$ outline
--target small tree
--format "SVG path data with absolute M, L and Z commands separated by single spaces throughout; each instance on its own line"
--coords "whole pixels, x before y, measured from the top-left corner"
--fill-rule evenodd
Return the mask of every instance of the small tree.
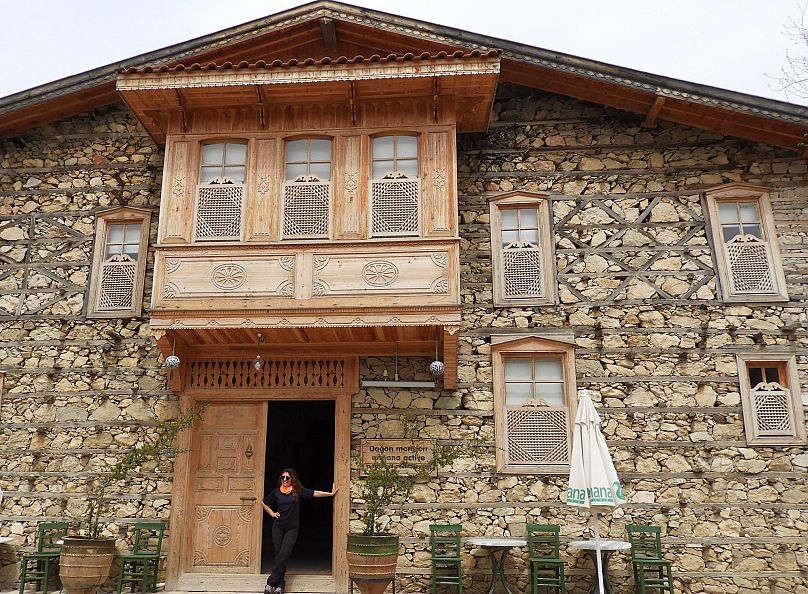
M 110 488 L 117 483 L 127 481 L 146 463 L 157 460 L 174 448 L 178 435 L 183 431 L 190 428 L 194 422 L 200 419 L 207 405 L 200 404 L 180 413 L 176 418 L 162 421 L 155 427 L 150 427 L 139 443 L 106 469 L 101 477 L 90 482 L 88 486 L 89 504 L 83 524 L 88 538 L 97 539 L 100 533 L 100 515 L 108 508 Z
M 789 18 L 784 29 L 784 34 L 792 40 L 797 49 L 792 51 L 786 50 L 787 67 L 781 69 L 779 74 L 768 76 L 776 82 L 771 87 L 777 91 L 783 91 L 787 98 L 790 95 L 804 99 L 808 99 L 808 17 L 808 4 L 800 4 L 799 9 L 799 16 L 795 18 Z

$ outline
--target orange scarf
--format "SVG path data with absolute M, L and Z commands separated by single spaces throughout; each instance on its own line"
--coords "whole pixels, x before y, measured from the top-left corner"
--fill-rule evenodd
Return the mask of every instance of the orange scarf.
M 294 489 L 293 485 L 280 485 L 280 490 L 283 494 L 288 495 L 292 493 Z

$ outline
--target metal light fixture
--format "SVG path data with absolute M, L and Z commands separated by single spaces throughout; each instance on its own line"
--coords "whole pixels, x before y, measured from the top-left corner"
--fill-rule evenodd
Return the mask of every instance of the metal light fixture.
M 176 369 L 180 366 L 181 362 L 180 358 L 173 353 L 175 353 L 176 337 L 174 337 L 172 348 L 172 354 L 165 359 L 164 363 L 166 367 L 170 370 Z
M 396 342 L 394 381 L 388 381 L 388 374 L 386 368 L 383 373 L 383 380 L 361 380 L 361 387 L 406 388 L 435 388 L 435 381 L 400 380 L 398 372 L 398 345 Z
M 257 354 L 255 359 L 253 365 L 256 371 L 260 371 L 263 365 L 263 361 L 260 354 Z M 264 343 L 264 337 L 262 333 L 258 332 L 257 337 L 260 345 Z
M 438 359 L 438 335 L 436 329 L 435 344 L 435 360 L 432 361 L 429 366 L 429 370 L 434 377 L 438 377 L 444 374 L 445 367 L 444 363 Z

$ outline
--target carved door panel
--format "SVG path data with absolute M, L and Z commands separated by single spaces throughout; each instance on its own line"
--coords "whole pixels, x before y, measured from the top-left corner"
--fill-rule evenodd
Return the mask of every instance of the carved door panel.
M 226 573 L 260 573 L 260 537 L 262 517 L 260 504 L 264 463 L 266 416 L 266 402 L 254 403 L 231 403 L 211 404 L 204 413 L 201 425 L 194 435 L 192 446 L 192 455 L 195 462 L 191 479 L 192 507 L 189 517 L 193 525 L 188 526 L 190 559 L 186 565 L 191 571 Z

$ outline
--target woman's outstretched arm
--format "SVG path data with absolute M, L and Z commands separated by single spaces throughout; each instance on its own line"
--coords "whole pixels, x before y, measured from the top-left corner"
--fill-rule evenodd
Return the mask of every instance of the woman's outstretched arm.
M 313 496 L 316 497 L 332 497 L 336 494 L 338 490 L 335 485 L 335 484 L 332 485 L 332 489 L 330 492 L 315 490 Z

